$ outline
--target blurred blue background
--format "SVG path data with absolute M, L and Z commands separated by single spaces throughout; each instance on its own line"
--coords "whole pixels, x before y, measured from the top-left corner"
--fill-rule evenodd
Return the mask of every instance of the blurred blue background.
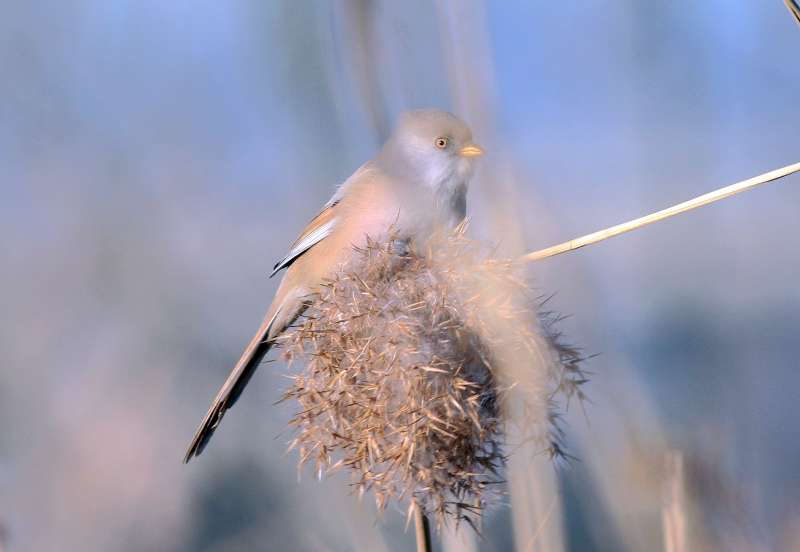
M 294 454 L 284 454 L 291 406 L 272 406 L 287 382 L 280 362 L 264 366 L 202 457 L 185 467 L 179 462 L 196 424 L 265 311 L 277 281 L 265 278 L 273 263 L 338 184 L 376 151 L 399 111 L 426 106 L 450 109 L 471 123 L 477 141 L 489 151 L 473 183 L 468 204 L 475 235 L 509 254 L 532 250 L 613 224 L 800 159 L 800 31 L 780 1 L 455 2 L 413 1 L 259 2 L 45 1 L 0 2 L 0 285 L 0 550 L 410 550 L 414 543 L 401 514 L 391 510 L 381 516 L 349 495 L 344 477 L 318 482 L 307 472 L 298 483 Z M 796 177 L 596 246 L 532 265 L 529 270 L 556 309 L 572 316 L 563 325 L 570 338 L 594 354 L 586 415 L 570 410 L 567 440 L 580 461 L 558 471 L 565 550 L 658 550 L 662 545 L 662 460 L 669 450 L 684 454 L 695 549 L 787 550 L 800 548 L 800 461 L 798 341 L 800 330 L 800 178 Z M 481 550 L 510 550 L 514 545 L 508 507 L 489 513 Z

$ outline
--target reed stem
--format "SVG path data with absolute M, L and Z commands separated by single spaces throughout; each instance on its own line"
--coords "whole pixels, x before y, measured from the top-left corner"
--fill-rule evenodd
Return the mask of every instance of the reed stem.
M 431 538 L 430 525 L 427 516 L 423 513 L 422 508 L 418 506 L 415 509 L 415 528 L 417 548 L 417 552 L 432 552 Z
M 523 255 L 519 260 L 523 263 L 542 259 L 578 249 L 674 216 L 715 202 L 800 171 L 800 163 L 795 163 L 719 189 L 645 216 L 622 223 L 552 246 Z

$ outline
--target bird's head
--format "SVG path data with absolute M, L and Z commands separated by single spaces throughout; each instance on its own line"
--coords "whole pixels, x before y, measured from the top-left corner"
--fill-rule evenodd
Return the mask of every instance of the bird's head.
M 451 188 L 464 187 L 471 174 L 475 158 L 483 154 L 483 150 L 473 142 L 470 128 L 462 121 L 450 113 L 432 109 L 408 111 L 401 116 L 393 133 L 381 152 L 380 158 L 392 172 L 400 173 L 438 192 Z

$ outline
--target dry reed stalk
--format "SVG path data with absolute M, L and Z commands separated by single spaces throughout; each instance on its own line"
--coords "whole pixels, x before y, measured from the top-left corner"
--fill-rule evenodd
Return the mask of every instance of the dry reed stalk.
M 432 552 L 431 535 L 429 520 L 420 508 L 415 508 L 415 531 L 417 547 L 417 552 Z
M 306 367 L 295 376 L 283 399 L 296 401 L 301 407 L 291 422 L 297 433 L 289 447 L 300 451 L 299 466 L 313 461 L 318 475 L 341 468 L 349 469 L 359 495 L 371 491 L 380 510 L 393 501 L 408 501 L 408 515 L 432 515 L 439 529 L 449 519 L 466 522 L 475 528 L 483 507 L 498 497 L 505 460 L 505 424 L 511 421 L 522 425 L 522 434 L 555 457 L 563 455 L 558 417 L 559 404 L 584 395 L 580 387 L 585 381 L 579 352 L 563 344 L 554 324 L 559 318 L 544 312 L 539 323 L 533 292 L 519 273 L 518 263 L 488 258 L 475 243 L 465 238 L 462 228 L 452 235 L 434 236 L 424 244 L 408 244 L 392 239 L 368 242 L 351 264 L 343 267 L 309 301 L 309 311 L 281 341 L 287 360 L 305 360 Z
M 578 249 L 674 216 L 712 203 L 776 180 L 800 171 L 800 163 L 796 163 L 716 190 L 651 214 L 598 231 L 552 246 L 526 254 L 519 258 L 521 262 L 528 262 L 542 259 Z

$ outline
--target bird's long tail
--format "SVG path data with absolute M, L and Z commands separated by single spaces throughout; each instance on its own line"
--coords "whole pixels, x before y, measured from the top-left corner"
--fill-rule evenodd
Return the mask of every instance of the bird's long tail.
M 184 457 L 184 463 L 188 463 L 194 456 L 200 455 L 218 426 L 226 411 L 231 408 L 239 397 L 266 354 L 274 343 L 274 339 L 296 318 L 299 312 L 292 313 L 288 318 L 282 315 L 286 310 L 284 305 L 272 307 L 265 317 L 256 334 L 249 343 L 232 371 L 216 395 L 206 415 L 198 428 Z

